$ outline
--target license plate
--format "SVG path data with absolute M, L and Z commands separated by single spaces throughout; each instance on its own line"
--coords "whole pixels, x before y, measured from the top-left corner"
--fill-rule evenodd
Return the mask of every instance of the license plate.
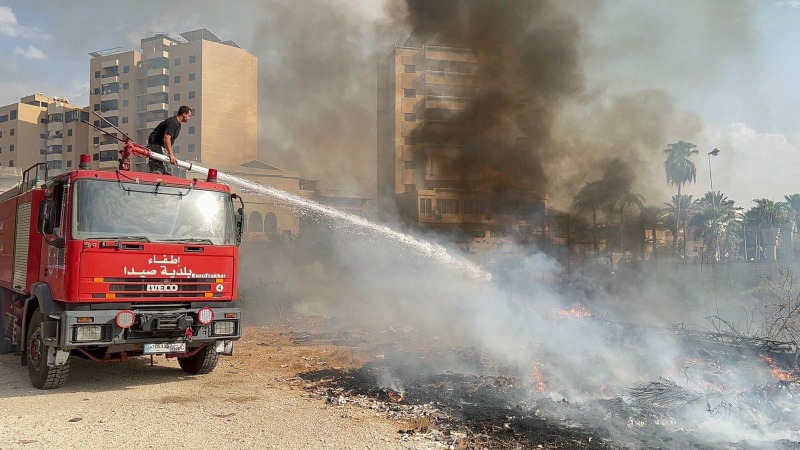
M 144 354 L 150 354 L 173 353 L 186 353 L 186 343 L 156 343 L 154 344 L 144 344 Z

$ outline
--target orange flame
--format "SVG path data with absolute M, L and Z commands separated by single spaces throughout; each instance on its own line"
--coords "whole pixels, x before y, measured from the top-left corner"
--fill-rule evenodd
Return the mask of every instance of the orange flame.
M 573 306 L 570 310 L 561 310 L 556 313 L 563 317 L 592 317 L 596 315 L 584 307 Z
M 390 388 L 388 388 L 387 391 L 387 395 L 390 400 L 394 402 L 401 403 L 404 399 L 404 395 L 400 392 Z
M 538 392 L 542 393 L 545 391 L 546 385 L 544 381 L 544 377 L 543 377 L 540 364 L 534 364 L 531 371 L 531 379 L 535 379 L 537 383 L 537 388 Z
M 781 381 L 785 381 L 787 382 L 794 381 L 797 379 L 794 375 L 787 371 L 780 369 L 774 361 L 768 356 L 764 356 L 764 361 L 769 365 L 771 369 L 771 373 L 773 377 Z

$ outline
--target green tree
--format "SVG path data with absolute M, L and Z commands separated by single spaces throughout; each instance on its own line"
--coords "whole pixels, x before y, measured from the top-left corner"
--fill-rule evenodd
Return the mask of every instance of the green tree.
M 659 228 L 663 228 L 668 226 L 666 219 L 666 211 L 662 208 L 652 205 L 648 205 L 640 208 L 640 220 L 644 228 L 651 231 L 653 239 L 652 246 L 653 257 L 657 259 L 657 232 Z
M 673 195 L 671 203 L 665 203 L 665 210 L 671 217 L 668 222 L 672 225 L 672 229 L 674 232 L 674 243 L 677 243 L 679 238 L 680 224 L 683 224 L 683 233 L 684 239 L 683 252 L 684 258 L 686 255 L 686 239 L 688 236 L 687 225 L 691 216 L 695 209 L 697 202 L 692 195 L 681 194 L 679 195 Z
M 757 204 L 749 212 L 751 216 L 758 225 L 770 227 L 778 227 L 792 219 L 793 213 L 788 203 L 784 202 L 777 202 L 765 198 L 752 200 Z
M 793 212 L 796 230 L 800 231 L 800 194 L 795 194 L 784 196 L 786 202 Z
M 695 164 L 690 158 L 699 153 L 695 144 L 681 140 L 675 143 L 669 144 L 663 152 L 666 156 L 664 164 L 666 179 L 669 184 L 677 187 L 677 195 L 678 201 L 675 207 L 675 239 L 673 245 L 676 252 L 678 247 L 677 238 L 681 220 L 681 189 L 684 184 L 695 182 L 697 170 Z
M 715 261 L 721 260 L 721 249 L 732 250 L 738 242 L 739 237 L 737 232 L 739 227 L 736 217 L 735 202 L 729 199 L 720 192 L 707 192 L 704 197 L 697 201 L 695 210 L 690 220 L 695 238 L 702 238 L 712 252 Z
M 603 208 L 606 203 L 606 192 L 604 184 L 596 180 L 587 182 L 574 197 L 573 202 L 573 208 L 579 211 L 587 213 L 591 211 L 592 217 L 592 230 L 593 248 L 595 255 L 598 251 L 597 228 L 597 213 Z

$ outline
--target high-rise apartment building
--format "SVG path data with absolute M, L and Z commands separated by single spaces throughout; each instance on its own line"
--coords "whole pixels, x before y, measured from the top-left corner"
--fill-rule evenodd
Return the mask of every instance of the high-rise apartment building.
M 546 197 L 527 186 L 515 184 L 509 168 L 514 162 L 507 151 L 495 152 L 494 142 L 523 142 L 526 130 L 515 128 L 499 137 L 492 134 L 491 115 L 478 108 L 482 90 L 489 91 L 488 87 L 503 84 L 505 90 L 512 92 L 511 111 L 497 112 L 497 120 L 517 113 L 512 106 L 524 101 L 525 91 L 515 87 L 518 82 L 513 71 L 492 70 L 497 55 L 482 53 L 469 48 L 428 44 L 412 35 L 403 45 L 395 46 L 388 55 L 378 59 L 378 133 L 377 152 L 378 206 L 380 211 L 392 211 L 410 224 L 448 232 L 458 232 L 463 239 L 493 236 L 514 236 L 526 240 L 544 232 Z
M 84 108 L 69 103 L 66 99 L 46 96 L 38 93 L 21 98 L 20 102 L 0 107 L 0 166 L 26 168 L 38 163 L 46 162 L 51 175 L 60 173 L 78 166 L 79 154 L 87 152 L 88 145 L 86 126 L 79 122 L 88 118 L 88 111 Z
M 190 106 L 194 112 L 192 120 L 184 126 L 174 148 L 177 158 L 192 161 L 199 161 L 208 166 L 219 167 L 236 167 L 257 158 L 257 123 L 258 107 L 257 84 L 257 58 L 239 47 L 232 41 L 223 41 L 205 28 L 184 33 L 177 37 L 164 34 L 158 34 L 141 40 L 141 51 L 116 52 L 112 50 L 91 53 L 90 107 L 139 143 L 146 144 L 148 136 L 158 123 L 176 112 L 181 105 Z M 120 145 L 116 140 L 93 130 L 90 135 L 93 147 L 93 157 L 99 168 L 115 169 Z M 93 115 L 93 123 L 114 134 L 114 129 Z M 144 170 L 146 162 L 135 158 L 133 170 Z

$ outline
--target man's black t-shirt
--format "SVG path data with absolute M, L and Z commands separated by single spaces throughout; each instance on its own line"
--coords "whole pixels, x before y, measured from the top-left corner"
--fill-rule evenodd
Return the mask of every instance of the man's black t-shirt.
M 164 146 L 164 135 L 170 135 L 172 144 L 174 145 L 177 139 L 181 129 L 181 123 L 178 121 L 176 116 L 172 116 L 161 122 L 150 134 L 148 140 L 148 145 L 154 145 Z

